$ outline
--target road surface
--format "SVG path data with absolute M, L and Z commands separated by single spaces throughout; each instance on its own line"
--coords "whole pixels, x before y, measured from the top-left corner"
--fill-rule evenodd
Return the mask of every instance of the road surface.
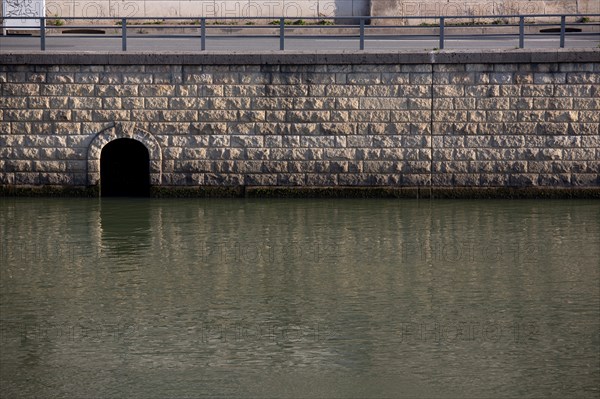
M 121 37 L 105 35 L 64 35 L 46 36 L 46 51 L 121 51 Z M 200 51 L 200 37 L 196 35 L 173 35 L 168 37 L 148 35 L 133 34 L 128 36 L 127 45 L 129 51 Z M 206 51 L 262 51 L 279 49 L 279 38 L 274 36 L 207 36 L 206 41 Z M 372 50 L 429 50 L 440 47 L 438 36 L 405 35 L 403 36 L 366 36 L 365 49 Z M 285 49 L 298 51 L 321 50 L 357 50 L 359 46 L 358 35 L 353 37 L 327 36 L 285 36 Z M 512 49 L 518 47 L 518 35 L 457 35 L 446 37 L 444 49 Z M 33 36 L 10 36 L 0 36 L 0 51 L 31 51 L 40 49 L 40 38 Z M 579 33 L 566 35 L 565 48 L 597 48 L 600 44 L 600 33 Z M 525 48 L 559 48 L 559 34 L 536 34 L 525 36 Z

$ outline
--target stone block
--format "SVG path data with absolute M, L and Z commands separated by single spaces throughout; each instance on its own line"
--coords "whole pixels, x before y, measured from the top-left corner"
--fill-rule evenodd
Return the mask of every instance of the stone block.
M 44 115 L 44 111 L 40 109 L 39 110 L 17 109 L 7 109 L 5 110 L 0 110 L 0 115 L 4 121 L 16 121 L 14 122 L 23 121 L 29 121 L 34 122 L 42 120 Z
M 465 86 L 461 85 L 437 85 L 433 87 L 433 93 L 434 97 L 438 98 L 445 97 L 450 97 L 454 98 L 457 97 L 461 97 L 465 95 Z
M 325 160 L 336 161 L 353 160 L 358 159 L 356 150 L 351 148 L 328 148 L 324 150 L 322 157 L 314 158 L 312 159 L 323 159 Z
M 308 96 L 309 94 L 307 85 L 267 85 L 264 90 L 266 96 L 277 97 L 293 97 Z
M 420 174 L 413 173 L 409 174 L 402 174 L 401 185 L 408 187 L 426 187 L 431 186 L 432 182 L 432 175 L 428 174 Z
M 371 173 L 380 174 L 401 173 L 402 169 L 403 163 L 399 162 L 389 161 L 363 161 L 363 169 L 365 173 Z
M 277 175 L 277 184 L 284 186 L 302 186 L 306 185 L 306 174 L 296 173 L 283 173 Z
M 596 112 L 600 112 L 600 99 L 598 98 L 576 98 L 574 99 L 573 100 L 573 108 L 577 110 L 595 110 Z
M 500 94 L 500 86 L 496 85 L 476 85 L 474 86 L 468 85 L 464 88 L 466 97 L 498 97 Z
M 35 96 L 40 94 L 47 95 L 43 93 L 40 93 L 40 84 L 36 84 L 30 83 L 31 84 L 9 83 L 3 83 L 1 88 L 1 92 L 3 96 Z M 50 85 L 42 85 L 43 88 Z M 63 87 L 59 85 L 62 88 Z
M 600 83 L 600 73 L 596 72 L 592 73 L 588 72 L 574 72 L 572 73 L 567 73 L 566 76 L 566 83 L 571 84 L 596 84 Z M 556 83 L 565 83 L 565 81 L 561 82 Z
M 104 88 L 98 85 L 99 95 L 102 95 L 100 91 L 105 91 L 107 95 L 136 96 L 138 95 L 144 97 L 171 97 L 175 95 L 177 86 L 169 84 L 158 84 L 154 85 L 142 84 L 140 85 L 114 86 L 113 85 L 112 90 L 109 88 Z
M 540 174 L 538 180 L 538 185 L 545 187 L 566 187 L 571 186 L 571 174 Z
M 8 160 L 3 161 L 3 166 L 2 170 L 5 172 L 34 172 L 34 161 L 28 160 L 12 160 L 8 159 Z
M 204 175 L 205 177 L 205 184 L 211 186 L 238 186 L 244 184 L 244 176 L 240 174 L 234 174 L 212 173 L 208 173 Z
M 316 163 L 313 161 L 295 161 L 293 162 L 286 162 L 287 166 L 287 172 L 292 173 L 312 173 L 316 172 Z
M 600 184 L 600 175 L 597 173 L 577 173 L 571 175 L 571 185 L 579 187 L 598 187 Z
M 288 129 L 288 133 L 294 135 L 316 135 L 320 134 L 319 129 L 320 124 L 316 123 L 290 123 L 283 126 Z
M 522 173 L 518 173 L 514 174 L 508 174 L 508 185 L 514 187 L 527 187 L 538 186 L 538 175 L 532 174 Z
M 277 185 L 277 174 L 268 174 L 262 173 L 260 174 L 248 174 L 244 175 L 244 184 L 248 186 L 273 186 Z
M 573 109 L 573 103 L 575 101 L 571 98 L 534 98 L 534 109 L 555 110 L 568 110 Z
M 276 85 L 299 85 L 304 83 L 302 74 L 298 73 L 275 73 L 271 75 L 271 84 Z
M 230 136 L 230 145 L 233 147 L 239 147 L 246 148 L 250 147 L 255 148 L 260 148 L 264 147 L 264 140 L 263 136 Z
M 394 72 L 383 72 L 381 75 L 381 83 L 387 85 L 409 84 L 411 82 L 410 79 L 411 74 L 406 73 Z M 431 81 L 431 74 L 412 74 L 416 76 L 413 79 L 417 81 L 421 79 L 421 75 L 426 75 Z
M 199 110 L 198 120 L 202 122 L 218 122 L 237 121 L 238 117 L 238 112 L 234 110 Z
M 554 92 L 555 96 L 560 97 L 594 97 L 595 86 L 591 85 L 571 85 L 567 84 L 565 85 L 556 85 Z
M 188 67 L 186 66 L 183 73 L 183 79 L 182 83 L 187 84 L 192 84 L 213 85 L 213 74 L 206 72 L 207 73 L 199 72 L 194 72 L 188 71 Z
M 198 85 L 182 84 L 176 86 L 176 96 L 179 97 L 194 97 L 198 95 L 199 93 Z M 162 84 L 166 84 L 169 82 L 159 82 L 159 84 L 164 85 Z M 206 86 L 202 88 L 206 89 Z
M 360 109 L 369 110 L 402 110 L 407 109 L 407 99 L 403 98 L 381 98 L 372 97 L 368 98 L 360 98 Z
M 524 97 L 552 97 L 554 93 L 554 86 L 550 84 L 538 84 L 534 85 L 521 85 L 521 95 Z
M 143 109 L 144 105 L 143 106 L 144 100 L 144 99 L 140 97 L 141 98 L 121 98 L 121 105 L 122 109 L 126 109 L 135 110 Z
M 364 96 L 369 97 L 396 97 L 398 94 L 398 86 L 392 85 L 370 85 L 365 87 L 367 88 L 361 87 L 364 92 Z M 404 87 L 406 85 L 399 85 Z
M 68 101 L 68 107 L 74 109 L 84 109 L 97 110 L 102 108 L 102 99 L 95 97 L 71 97 Z
M 245 148 L 243 154 L 243 158 L 249 160 L 270 160 L 268 159 L 277 160 L 285 160 L 290 159 L 283 156 L 288 152 L 283 149 L 278 149 L 274 148 L 270 149 L 250 148 Z
M 333 97 L 357 97 L 364 96 L 368 88 L 373 86 L 344 85 L 331 85 L 326 87 L 326 95 Z M 388 86 L 382 86 L 385 87 L 390 87 Z
M 361 108 L 360 103 L 364 100 L 368 100 L 364 98 L 335 98 L 335 102 L 332 104 L 328 102 L 324 109 L 357 109 Z
M 580 138 L 581 142 L 581 146 L 584 148 L 600 148 L 600 135 L 592 135 L 588 136 L 583 136 Z
M 49 97 L 0 97 L 0 109 L 26 109 L 29 103 L 30 108 L 47 108 L 47 104 L 49 103 Z
M 369 72 L 371 73 L 351 73 L 347 74 L 347 79 L 346 83 L 351 84 L 365 84 L 369 85 L 374 84 L 381 84 L 381 74 L 379 73 Z
M 153 75 L 149 73 L 122 73 L 122 80 L 123 84 L 150 84 L 154 83 L 153 80 Z
M 419 73 L 413 72 L 409 74 L 409 78 L 408 82 L 404 81 L 404 80 L 392 83 L 397 84 L 404 84 L 409 83 L 412 85 L 431 85 L 434 80 L 430 72 L 424 73 Z M 436 74 L 437 76 L 441 74 Z M 435 82 L 438 84 L 440 82 Z M 446 84 L 445 82 L 441 84 Z
M 38 185 L 42 184 L 41 182 L 40 175 L 39 173 L 25 172 L 16 172 L 18 173 L 14 173 L 14 181 L 16 185 Z
M 239 83 L 246 85 L 260 85 L 269 84 L 271 80 L 271 75 L 267 73 L 252 72 L 239 73 Z
M 336 174 L 316 174 L 310 173 L 306 175 L 306 186 L 338 186 L 338 179 Z
M 352 123 L 320 123 L 320 130 L 323 134 L 340 135 L 351 135 L 356 133 L 356 124 Z
M 355 110 L 348 113 L 347 120 L 351 122 L 390 122 L 390 111 L 380 110 L 367 111 L 365 110 Z
M 293 105 L 284 108 L 292 108 L 298 110 L 328 110 L 338 108 L 357 108 L 358 103 L 358 99 L 340 98 L 305 97 L 299 97 L 301 98 L 289 99 Z

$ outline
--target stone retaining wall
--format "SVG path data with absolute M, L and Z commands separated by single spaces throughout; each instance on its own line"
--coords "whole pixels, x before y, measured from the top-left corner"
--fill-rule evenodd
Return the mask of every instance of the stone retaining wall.
M 426 187 L 600 187 L 600 51 L 518 51 L 487 53 L 465 52 L 398 54 L 352 53 L 344 54 L 301 54 L 275 53 L 258 55 L 192 54 L 0 54 L 0 185 L 6 187 L 47 186 L 96 186 L 99 182 L 100 151 L 105 144 L 118 137 L 131 137 L 142 142 L 150 152 L 151 183 L 155 186 L 183 186 Z

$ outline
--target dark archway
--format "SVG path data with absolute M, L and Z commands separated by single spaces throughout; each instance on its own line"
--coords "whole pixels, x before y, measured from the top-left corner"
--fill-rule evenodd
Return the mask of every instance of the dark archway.
M 139 141 L 127 138 L 122 138 L 110 142 L 102 149 L 100 163 L 101 178 L 100 183 L 101 196 L 105 197 L 110 196 L 125 196 L 136 197 L 149 196 L 150 186 L 150 178 L 149 155 L 148 151 L 144 145 Z

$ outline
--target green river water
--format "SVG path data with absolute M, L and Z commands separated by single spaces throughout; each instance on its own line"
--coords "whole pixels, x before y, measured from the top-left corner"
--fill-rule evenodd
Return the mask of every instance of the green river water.
M 597 398 L 600 394 L 600 201 L 290 200 L 16 199 L 0 199 L 0 398 L 34 397 L 109 398 L 200 397 L 454 397 L 459 398 L 584 397 Z

